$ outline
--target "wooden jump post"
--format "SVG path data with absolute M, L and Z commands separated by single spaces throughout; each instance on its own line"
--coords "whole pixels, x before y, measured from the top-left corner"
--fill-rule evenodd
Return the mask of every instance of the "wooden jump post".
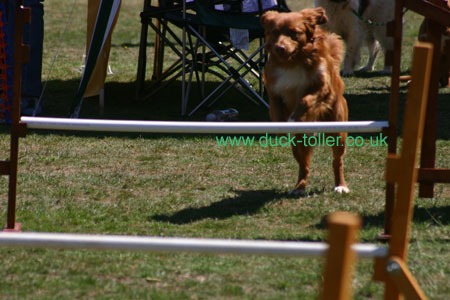
M 21 79 L 21 74 L 22 64 L 29 60 L 29 47 L 22 44 L 23 28 L 24 23 L 29 24 L 31 20 L 30 15 L 30 8 L 23 8 L 23 1 L 16 1 L 16 2 L 16 21 L 14 33 L 14 52 L 13 75 L 13 93 L 11 119 L 10 157 L 8 161 L 0 161 L 0 175 L 9 175 L 8 194 L 7 222 L 5 231 L 21 231 L 21 224 L 16 222 L 15 218 L 16 206 L 17 182 L 18 164 L 19 138 L 26 136 L 26 125 L 20 122 Z
M 388 140 L 388 154 L 397 154 L 398 106 L 399 108 L 399 91 L 400 71 L 402 42 L 403 10 L 405 8 L 425 16 L 428 23 L 427 30 L 428 41 L 434 45 L 434 50 L 430 83 L 427 96 L 428 101 L 428 105 L 426 109 L 425 126 L 426 134 L 423 139 L 421 149 L 420 167 L 418 171 L 418 175 L 416 180 L 420 183 L 419 188 L 419 197 L 433 197 L 434 193 L 434 183 L 450 183 L 450 169 L 435 169 L 436 143 L 437 115 L 437 102 L 439 86 L 439 67 L 441 63 L 441 36 L 445 27 L 450 25 L 450 8 L 445 6 L 445 2 L 441 0 L 396 0 L 395 11 L 395 18 L 393 28 L 394 46 L 390 96 L 389 105 L 389 127 L 387 132 Z M 384 233 L 382 236 L 388 238 L 391 233 L 392 216 L 394 208 L 394 201 L 395 193 L 394 184 L 388 182 L 386 188 L 386 203 Z
M 326 257 L 326 261 L 324 269 L 324 280 L 321 293 L 321 299 L 324 300 L 332 299 L 341 300 L 351 299 L 352 293 L 352 283 L 354 268 L 356 257 L 354 250 L 352 250 L 352 245 L 358 238 L 361 225 L 361 218 L 353 214 L 341 212 L 331 214 L 327 216 L 327 222 L 329 235 L 328 239 L 329 247 Z
M 385 283 L 385 300 L 399 300 L 404 296 L 408 299 L 416 299 L 423 300 L 427 299 L 417 282 L 409 270 L 406 263 L 410 229 L 413 213 L 413 194 L 419 171 L 416 167 L 417 157 L 420 141 L 424 132 L 426 110 L 428 99 L 433 58 L 433 45 L 426 43 L 416 43 L 413 55 L 411 82 L 408 92 L 408 100 L 406 106 L 404 118 L 402 149 L 400 155 L 392 154 L 388 155 L 386 166 L 386 181 L 396 187 L 395 204 L 392 215 L 392 234 L 390 240 L 388 257 L 375 258 L 374 279 Z M 330 215 L 328 219 L 330 236 L 329 241 L 330 246 L 326 261 L 322 299 L 331 299 L 342 300 L 351 298 L 351 289 L 352 267 L 355 255 L 350 246 L 355 241 L 360 222 L 355 216 L 341 215 Z
M 418 149 L 424 128 L 426 109 L 428 100 L 433 52 L 433 45 L 425 43 L 417 43 L 414 48 L 412 70 L 412 80 L 408 92 L 408 100 L 406 106 L 404 118 L 402 149 L 400 155 L 388 154 L 386 166 L 386 181 L 394 186 L 396 184 L 395 204 L 392 215 L 392 230 L 389 249 L 389 257 L 385 259 L 376 259 L 374 279 L 385 282 L 385 300 L 396 300 L 401 299 L 401 295 L 415 295 L 415 299 L 425 299 L 419 287 L 409 272 L 406 267 L 407 251 L 409 239 L 410 226 L 413 214 L 413 198 L 415 182 L 417 181 L 418 171 L 416 167 Z

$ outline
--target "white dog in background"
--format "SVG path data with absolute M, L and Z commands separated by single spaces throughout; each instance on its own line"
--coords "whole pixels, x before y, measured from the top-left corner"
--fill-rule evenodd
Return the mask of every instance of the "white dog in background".
M 315 6 L 324 8 L 326 12 L 329 22 L 323 25 L 326 29 L 341 36 L 346 44 L 346 52 L 344 58 L 342 73 L 345 77 L 351 75 L 358 66 L 360 62 L 360 53 L 361 49 L 364 44 L 368 47 L 369 57 L 366 65 L 358 70 L 363 71 L 373 71 L 375 62 L 380 50 L 393 50 L 393 41 L 391 37 L 387 37 L 386 32 L 386 23 L 394 19 L 394 15 L 395 1 L 391 0 L 315 0 Z M 385 66 L 383 72 L 390 72 L 390 66 Z

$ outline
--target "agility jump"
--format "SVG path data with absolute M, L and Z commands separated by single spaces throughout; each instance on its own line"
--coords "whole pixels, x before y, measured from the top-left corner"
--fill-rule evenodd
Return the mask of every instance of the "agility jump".
M 319 132 L 332 133 L 341 132 L 366 133 L 381 132 L 384 128 L 388 127 L 388 121 L 360 121 L 338 122 L 238 122 L 227 123 L 207 122 L 153 121 L 102 120 L 96 119 L 51 118 L 38 117 L 22 117 L 21 122 L 26 124 L 29 129 L 65 130 L 74 131 L 96 131 L 119 132 L 160 133 L 209 134 L 263 134 L 268 133 L 272 134 L 295 133 L 315 133 Z
M 27 127 L 40 126 L 51 121 L 61 128 L 63 121 L 67 122 L 65 126 L 80 126 L 75 120 L 48 120 L 44 122 L 41 118 L 20 118 L 20 98 L 21 66 L 27 56 L 27 48 L 21 44 L 22 26 L 17 26 L 15 37 L 16 54 L 14 64 L 14 85 L 11 132 L 10 161 L 0 161 L 0 175 L 9 175 L 8 216 L 6 230 L 0 237 L 0 246 L 9 247 L 27 247 L 97 248 L 138 250 L 147 247 L 147 250 L 170 251 L 190 251 L 232 253 L 254 253 L 278 255 L 282 252 L 300 256 L 311 255 L 322 255 L 326 253 L 327 259 L 325 267 L 322 299 L 347 299 L 350 295 L 352 264 L 356 255 L 372 257 L 376 261 L 374 278 L 384 282 L 386 287 L 385 299 L 400 299 L 401 295 L 414 299 L 427 299 L 406 266 L 406 261 L 413 206 L 413 194 L 417 173 L 416 164 L 418 147 L 423 131 L 429 84 L 433 46 L 429 44 L 420 43 L 415 46 L 413 55 L 412 76 L 405 113 L 402 151 L 400 155 L 390 154 L 387 159 L 386 172 L 386 182 L 397 185 L 396 200 L 392 220 L 392 233 L 388 249 L 371 245 L 353 245 L 360 223 L 359 219 L 344 213 L 330 215 L 328 219 L 330 227 L 329 240 L 329 247 L 321 243 L 312 245 L 299 242 L 250 241 L 186 239 L 159 239 L 155 238 L 80 236 L 76 235 L 31 233 L 14 233 L 10 231 L 20 231 L 20 227 L 15 221 L 15 206 L 17 182 L 18 139 L 25 136 Z M 29 11 L 21 6 L 21 1 L 17 1 L 16 15 L 20 25 L 29 20 Z M 317 131 L 319 129 L 298 124 L 292 125 L 288 123 L 292 132 L 303 132 L 307 130 Z M 387 124 L 371 123 L 359 127 L 372 130 L 380 130 Z M 274 133 L 268 123 L 259 128 L 253 127 L 253 130 Z M 229 133 L 231 129 L 251 133 L 236 126 L 232 126 L 221 133 Z M 147 122 L 150 128 L 156 129 L 154 122 Z M 120 125 L 107 121 L 110 127 Z M 327 126 L 323 131 L 336 130 Z M 345 131 L 342 123 L 338 131 Z M 164 130 L 174 129 L 173 124 Z M 287 128 L 277 128 L 284 133 Z M 93 127 L 107 126 L 98 124 Z M 247 126 L 255 126 L 253 122 Z M 199 130 L 207 130 L 201 126 Z M 90 126 L 89 122 L 83 126 Z

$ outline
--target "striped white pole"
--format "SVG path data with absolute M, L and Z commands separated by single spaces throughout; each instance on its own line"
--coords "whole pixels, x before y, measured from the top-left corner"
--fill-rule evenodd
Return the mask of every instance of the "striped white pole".
M 54 233 L 0 233 L 0 247 L 26 247 L 72 249 L 120 250 L 134 250 L 154 252 L 193 252 L 206 253 L 229 254 L 270 255 L 278 255 L 300 257 L 312 257 L 323 256 L 326 252 L 328 248 L 328 244 L 320 242 L 304 242 L 249 240 L 208 239 L 196 238 L 145 237 L 139 236 L 97 235 Z M 386 257 L 389 249 L 372 244 L 354 244 L 353 248 L 360 258 L 365 258 Z
M 34 129 L 63 130 L 86 131 L 130 132 L 153 133 L 199 133 L 222 134 L 262 134 L 269 133 L 273 134 L 294 133 L 308 133 L 325 132 L 329 133 L 344 132 L 362 133 L 379 132 L 388 125 L 388 121 L 360 121 L 338 122 L 189 122 L 167 121 L 141 121 L 86 119 L 62 118 L 30 117 L 22 117 L 21 121 L 27 124 L 27 128 Z

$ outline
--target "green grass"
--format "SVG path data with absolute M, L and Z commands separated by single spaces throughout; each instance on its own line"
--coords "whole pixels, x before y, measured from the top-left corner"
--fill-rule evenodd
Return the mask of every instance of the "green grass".
M 360 214 L 364 220 L 360 241 L 374 243 L 383 229 L 384 207 L 384 172 L 386 147 L 349 147 L 345 157 L 347 182 L 352 191 L 347 195 L 337 195 L 332 192 L 331 151 L 320 146 L 314 153 L 308 197 L 292 198 L 287 195 L 296 178 L 297 168 L 290 150 L 283 147 L 218 147 L 214 135 L 105 134 L 65 132 L 29 131 L 27 137 L 21 140 L 20 148 L 17 219 L 26 231 L 116 234 L 221 238 L 322 241 L 326 238 L 325 217 L 329 212 L 344 210 Z M 62 251 L 34 249 L 0 249 L 0 299 L 7 299 L 274 299 L 317 299 L 321 279 L 322 260 L 273 257 L 183 254 L 150 254 L 135 252 Z M 179 81 L 147 102 L 133 101 L 140 29 L 139 14 L 143 1 L 129 0 L 123 3 L 113 40 L 110 63 L 114 72 L 106 81 L 106 110 L 103 118 L 180 120 L 180 98 Z M 416 198 L 408 262 L 413 273 L 430 299 L 447 299 L 450 292 L 449 286 L 450 186 L 437 184 L 434 199 Z M 44 116 L 66 116 L 80 80 L 79 67 L 84 49 L 85 21 L 87 1 L 78 1 L 74 14 L 73 22 L 63 40 L 61 51 L 52 74 L 47 74 L 72 4 L 70 0 L 46 0 L 45 4 L 44 79 L 49 79 L 44 98 Z M 389 78 L 376 73 L 344 78 L 351 120 L 385 120 L 388 114 Z M 437 167 L 450 167 L 450 93 L 449 88 L 440 90 Z M 383 285 L 372 281 L 373 265 L 371 261 L 359 261 L 354 282 L 355 299 L 382 299 Z M 268 120 L 267 110 L 253 105 L 234 92 L 216 104 L 215 108 L 237 107 L 241 120 Z M 421 19 L 408 11 L 406 18 L 402 71 L 406 73 L 410 64 L 411 48 Z M 6 220 L 7 177 L 0 177 L 0 218 Z M 6 127 L 0 127 L 0 159 L 6 159 L 9 147 L 9 135 Z M 85 101 L 81 117 L 99 117 L 96 98 Z M 192 119 L 203 119 L 207 111 L 201 111 Z M 290 1 L 301 8 L 306 2 Z M 194 105 L 197 100 L 194 95 L 189 105 Z M 402 99 L 407 90 L 402 87 Z M 379 58 L 378 69 L 383 65 Z

